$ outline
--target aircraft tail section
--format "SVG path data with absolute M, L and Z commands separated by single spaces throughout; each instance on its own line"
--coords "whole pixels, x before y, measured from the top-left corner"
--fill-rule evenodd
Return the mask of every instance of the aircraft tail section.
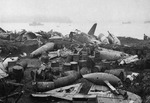
M 90 35 L 94 35 L 97 25 L 97 23 L 95 23 L 89 31 L 88 34 Z

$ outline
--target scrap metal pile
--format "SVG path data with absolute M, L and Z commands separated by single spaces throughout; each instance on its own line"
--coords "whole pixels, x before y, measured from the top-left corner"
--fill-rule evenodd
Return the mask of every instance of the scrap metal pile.
M 148 53 L 149 49 L 146 49 L 147 52 L 145 54 L 137 53 L 133 53 L 125 52 L 125 49 L 131 50 L 133 48 L 122 44 L 119 39 L 108 31 L 109 34 L 107 38 L 103 33 L 96 37 L 94 34 L 97 24 L 94 24 L 88 33 L 84 33 L 80 31 L 69 32 L 70 34 L 64 36 L 60 33 L 52 31 L 48 32 L 41 31 L 36 33 L 28 32 L 24 30 L 20 32 L 16 33 L 5 32 L 4 30 L 0 28 L 1 48 L 0 76 L 1 81 L 0 84 L 0 102 L 4 103 L 9 101 L 21 102 L 25 103 L 26 102 L 31 103 L 36 102 L 43 103 L 48 101 L 42 99 L 40 100 L 36 98 L 51 98 L 47 100 L 53 102 L 64 100 L 75 103 L 81 102 L 85 102 L 92 103 L 90 102 L 107 103 L 111 103 L 112 101 L 115 103 L 143 103 L 141 102 L 150 103 L 150 76 L 149 67 L 150 59 Z

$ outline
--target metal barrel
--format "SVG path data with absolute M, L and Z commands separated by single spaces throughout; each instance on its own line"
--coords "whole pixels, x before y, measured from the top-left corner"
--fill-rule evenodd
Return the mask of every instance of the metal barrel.
M 79 60 L 79 70 L 83 67 L 87 67 L 87 60 Z
M 86 48 L 87 54 L 90 55 L 91 54 L 91 50 L 88 46 L 88 48 Z
M 72 61 L 73 59 L 73 54 L 69 54 L 67 57 L 66 62 L 68 63 Z
M 16 81 L 19 82 L 20 82 L 24 75 L 24 70 L 22 66 L 19 66 L 17 65 L 13 67 L 13 75 Z
M 87 60 L 87 68 L 92 69 L 94 68 L 95 64 L 93 56 L 89 56 Z
M 94 59 L 95 62 L 97 62 L 101 60 L 100 52 L 96 51 L 94 53 L 95 58 Z
M 70 62 L 71 66 L 71 70 L 79 71 L 78 70 L 78 63 L 73 61 L 74 62 Z
M 54 89 L 55 87 L 54 82 L 36 82 L 34 86 L 33 86 L 36 91 L 39 92 L 43 92 Z
M 80 57 L 79 54 L 73 54 L 73 61 L 78 62 L 79 62 Z
M 69 63 L 64 63 L 63 66 L 63 71 L 67 71 L 71 70 L 71 64 Z
M 88 56 L 88 55 L 87 51 L 82 51 L 81 59 L 83 60 L 87 60 Z

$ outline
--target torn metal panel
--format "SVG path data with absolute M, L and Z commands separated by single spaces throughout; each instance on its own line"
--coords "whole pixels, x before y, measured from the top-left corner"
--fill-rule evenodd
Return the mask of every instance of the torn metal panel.
M 91 95 L 96 95 L 97 97 L 97 102 L 100 103 L 142 103 L 142 102 L 141 98 L 137 95 L 127 91 L 127 97 L 125 97 L 121 94 L 119 94 L 117 95 L 111 92 L 108 87 L 99 85 L 92 85 L 92 86 L 89 91 L 88 94 Z
M 72 100 L 74 95 L 78 93 L 79 93 L 79 92 L 82 87 L 82 83 L 77 83 L 79 84 L 75 84 L 63 87 L 51 90 L 52 91 L 48 91 L 43 93 L 32 94 L 33 97 L 47 97 L 51 96 L 54 97 L 68 100 Z

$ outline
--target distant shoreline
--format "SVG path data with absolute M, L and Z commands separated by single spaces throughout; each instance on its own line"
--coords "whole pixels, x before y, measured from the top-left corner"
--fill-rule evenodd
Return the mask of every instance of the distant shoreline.
M 150 21 L 144 21 L 145 25 L 147 23 L 150 23 Z

